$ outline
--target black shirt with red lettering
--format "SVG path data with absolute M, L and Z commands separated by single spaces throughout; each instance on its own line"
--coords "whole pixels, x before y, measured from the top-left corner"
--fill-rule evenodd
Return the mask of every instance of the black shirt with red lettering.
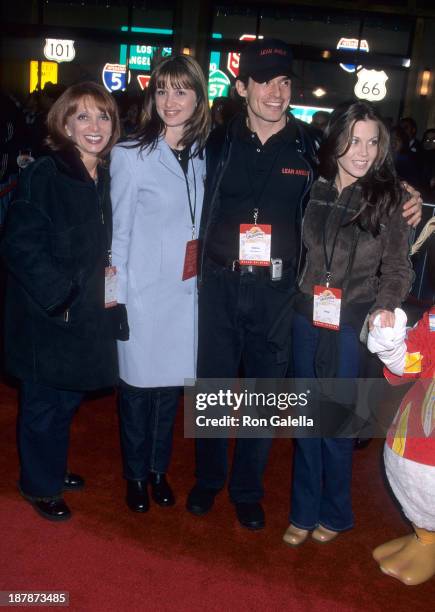
M 307 185 L 310 168 L 300 153 L 296 142 L 294 121 L 290 120 L 282 130 L 272 136 L 263 144 L 255 133 L 250 131 L 244 122 L 241 126 L 232 145 L 231 158 L 221 182 L 219 192 L 219 207 L 208 233 L 206 253 L 210 258 L 225 265 L 239 257 L 239 246 L 240 224 L 254 223 L 254 208 L 258 209 L 257 224 L 270 224 L 272 229 L 271 258 L 279 258 L 286 262 L 294 262 L 296 267 L 296 260 L 299 249 L 299 233 L 297 225 L 300 220 L 300 203 Z

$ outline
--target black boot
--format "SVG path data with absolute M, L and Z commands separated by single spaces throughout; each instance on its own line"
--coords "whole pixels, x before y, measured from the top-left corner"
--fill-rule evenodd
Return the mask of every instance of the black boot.
M 85 485 L 84 478 L 79 475 L 71 472 L 67 472 L 64 479 L 63 487 L 62 491 L 75 491 L 83 489 Z
M 166 475 L 158 473 L 150 473 L 149 477 L 149 481 L 151 485 L 151 490 L 152 498 L 157 505 L 164 506 L 173 506 L 175 503 L 175 498 L 171 488 L 166 479 Z
M 149 511 L 149 500 L 146 481 L 141 481 L 127 480 L 126 498 L 126 502 L 131 511 L 143 513 Z
M 23 492 L 19 485 L 19 490 L 21 494 L 34 508 L 40 515 L 46 519 L 53 521 L 61 521 L 71 519 L 71 512 L 69 508 L 62 497 L 58 495 L 54 496 L 41 497 L 29 495 Z

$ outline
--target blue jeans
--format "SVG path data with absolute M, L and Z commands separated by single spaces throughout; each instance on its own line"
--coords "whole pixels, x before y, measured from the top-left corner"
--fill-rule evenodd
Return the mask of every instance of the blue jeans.
M 147 480 L 149 472 L 166 473 L 169 466 L 172 449 L 173 430 L 176 413 L 181 393 L 181 387 L 146 388 L 134 387 L 121 380 L 119 388 L 119 400 L 118 404 L 119 412 L 121 445 L 123 462 L 124 477 L 129 480 Z
M 329 529 L 336 531 L 342 531 L 353 527 L 353 516 L 351 502 L 351 491 L 353 439 L 341 438 L 301 438 L 295 440 L 295 446 L 291 501 L 290 522 L 299 528 L 311 530 L 320 524 Z M 315 355 L 320 331 L 302 315 L 295 313 L 293 320 L 293 348 L 295 377 L 308 378 L 315 378 Z M 355 331 L 351 326 L 342 325 L 338 332 L 339 336 L 338 348 L 339 352 L 337 378 L 358 378 L 360 363 L 359 348 L 359 340 Z
M 37 497 L 47 497 L 57 495 L 61 493 L 67 468 L 67 460 L 69 441 L 69 431 L 71 422 L 76 411 L 83 398 L 83 393 L 72 391 L 55 389 L 37 383 L 22 381 L 21 386 L 20 407 L 17 426 L 17 435 L 21 469 L 20 476 L 20 486 L 23 492 L 29 495 Z

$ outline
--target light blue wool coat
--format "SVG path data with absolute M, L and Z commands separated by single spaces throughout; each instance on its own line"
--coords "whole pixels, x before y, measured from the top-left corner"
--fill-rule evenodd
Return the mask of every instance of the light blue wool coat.
M 195 378 L 197 335 L 197 278 L 182 281 L 186 244 L 192 237 L 192 227 L 185 179 L 181 166 L 164 140 L 160 139 L 155 151 L 139 153 L 139 148 L 128 148 L 124 145 L 118 145 L 112 150 L 111 165 L 111 192 L 113 215 L 112 259 L 118 275 L 118 302 L 126 304 L 131 337 L 127 342 L 118 341 L 120 377 L 129 384 L 137 387 L 184 386 L 184 380 Z M 205 161 L 196 157 L 189 160 L 188 178 L 193 208 L 195 197 L 194 175 L 196 179 L 196 201 L 195 224 L 198 232 L 204 191 Z

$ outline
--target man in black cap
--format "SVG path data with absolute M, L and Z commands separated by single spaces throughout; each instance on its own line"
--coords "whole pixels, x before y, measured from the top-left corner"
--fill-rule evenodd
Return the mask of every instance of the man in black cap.
M 226 132 L 218 129 L 212 134 L 207 150 L 207 183 L 201 227 L 203 250 L 199 311 L 198 378 L 237 378 L 241 364 L 245 378 L 283 378 L 288 368 L 289 349 L 278 352 L 272 349 L 267 339 L 269 330 L 294 290 L 300 247 L 299 229 L 302 213 L 302 202 L 312 182 L 313 151 L 297 122 L 287 115 L 291 92 L 292 59 L 290 49 L 285 43 L 275 40 L 260 40 L 248 44 L 242 53 L 236 85 L 237 92 L 245 102 L 247 111 L 235 118 Z M 242 439 L 237 439 L 229 486 L 230 497 L 241 525 L 251 529 L 261 529 L 264 525 L 264 513 L 260 502 L 263 496 L 263 476 L 271 443 L 270 439 Z M 227 439 L 196 439 L 196 483 L 187 500 L 187 509 L 196 515 L 205 514 L 212 507 L 216 493 L 224 487 L 227 475 Z M 256 255 L 241 246 L 241 236 L 251 231 L 261 232 Z
M 200 231 L 203 247 L 199 304 L 198 378 L 237 378 L 241 366 L 245 378 L 284 378 L 288 370 L 290 349 L 288 338 L 279 350 L 268 341 L 270 329 L 294 293 L 297 273 L 301 258 L 301 225 L 303 204 L 311 186 L 316 162 L 315 150 L 305 129 L 288 112 L 291 94 L 292 58 L 289 46 L 278 40 L 258 40 L 247 44 L 241 55 L 236 91 L 246 104 L 246 111 L 234 119 L 226 130 L 217 129 L 211 135 L 207 149 L 207 183 Z M 230 499 L 235 505 L 238 520 L 243 526 L 253 530 L 263 528 L 265 521 L 261 501 L 263 494 L 263 476 L 271 443 L 270 439 L 239 438 L 236 443 L 229 485 Z M 196 440 L 196 482 L 187 499 L 187 509 L 195 515 L 206 514 L 213 505 L 216 494 L 224 487 L 227 476 L 227 439 L 204 438 Z

